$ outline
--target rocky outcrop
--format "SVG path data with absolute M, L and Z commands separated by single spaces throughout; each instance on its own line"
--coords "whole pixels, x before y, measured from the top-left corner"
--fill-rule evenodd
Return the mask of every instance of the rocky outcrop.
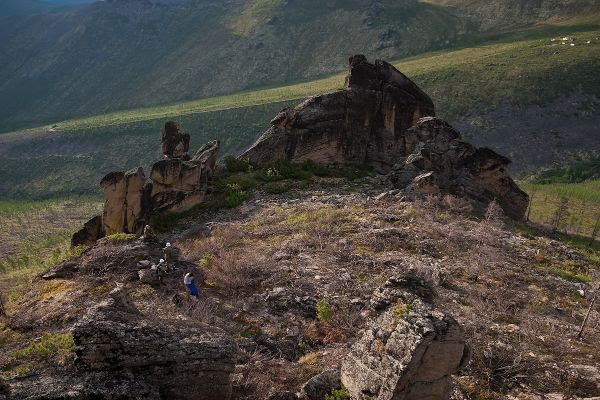
M 93 307 L 74 327 L 72 331 L 75 344 L 76 364 L 84 371 L 108 373 L 112 376 L 128 376 L 131 381 L 152 388 L 161 394 L 161 398 L 186 399 L 227 400 L 231 395 L 230 375 L 234 368 L 237 355 L 237 348 L 234 341 L 218 329 L 188 321 L 172 321 L 148 320 L 136 309 L 122 285 L 111 292 L 109 299 Z
M 382 400 L 439 400 L 449 398 L 451 390 L 451 375 L 457 372 L 467 362 L 469 353 L 460 325 L 451 317 L 435 309 L 421 298 L 405 288 L 415 283 L 397 278 L 394 282 L 389 282 L 384 290 L 380 290 L 376 304 L 381 307 L 383 292 L 388 297 L 384 303 L 391 304 L 384 313 L 369 323 L 342 363 L 341 379 L 352 399 L 361 400 L 373 399 Z
M 71 242 L 71 246 L 75 246 L 82 245 L 90 246 L 94 244 L 97 240 L 105 236 L 105 233 L 101 215 L 97 215 L 92 218 L 84 224 L 83 228 L 75 233 L 72 237 Z
M 346 90 L 312 97 L 294 108 L 282 110 L 271 122 L 272 127 L 263 134 L 254 145 L 241 156 L 253 163 L 260 164 L 268 163 L 278 159 L 287 159 L 293 161 L 311 160 L 321 164 L 347 163 L 368 164 L 381 171 L 388 172 L 401 154 L 402 134 L 422 117 L 434 115 L 434 106 L 430 98 L 411 81 L 391 65 L 379 59 L 373 64 L 367 62 L 365 57 L 360 55 L 350 58 L 350 72 L 346 80 Z
M 311 160 L 320 164 L 367 164 L 382 173 L 391 173 L 390 178 L 397 187 L 414 194 L 429 194 L 448 193 L 469 198 L 482 208 L 495 199 L 500 203 L 507 215 L 517 219 L 523 218 L 529 199 L 511 179 L 507 169 L 511 161 L 488 149 L 479 149 L 459 139 L 461 135 L 444 122 L 434 117 L 434 106 L 430 98 L 409 79 L 390 64 L 380 60 L 370 64 L 363 55 L 351 57 L 349 71 L 343 91 L 312 97 L 296 107 L 283 110 L 271 122 L 271 127 L 240 157 L 256 164 L 265 165 L 280 159 L 295 161 Z
M 159 213 L 184 211 L 202 202 L 206 194 L 210 191 L 219 145 L 218 141 L 213 141 L 200 148 L 192 159 L 187 161 L 181 158 L 173 158 L 162 160 L 154 164 L 151 172 L 152 186 L 151 199 L 153 211 Z
M 444 121 L 433 117 L 424 117 L 405 133 L 405 153 L 409 155 L 395 166 L 389 177 L 395 186 L 426 194 L 447 193 L 470 199 L 484 207 L 496 198 L 508 216 L 518 219 L 522 218 L 528 205 L 528 196 L 512 180 L 508 171 L 510 160 L 486 148 L 478 148 L 460 139 L 460 134 Z
M 219 146 L 219 141 L 211 141 L 200 148 L 192 158 L 188 155 L 190 136 L 180 132 L 178 124 L 168 121 L 163 129 L 161 135 L 161 147 L 165 157 L 153 165 L 149 180 L 145 176 L 142 168 L 109 173 L 99 182 L 105 198 L 103 213 L 87 222 L 82 229 L 73 235 L 71 242 L 73 246 L 82 244 L 91 245 L 104 236 L 120 233 L 142 234 L 143 229 L 150 221 L 151 217 L 159 214 L 184 211 L 204 201 L 205 195 L 210 192 Z
M 166 158 L 186 158 L 189 150 L 190 138 L 190 134 L 182 133 L 178 124 L 172 121 L 165 124 L 161 131 L 161 151 Z
M 116 233 L 138 233 L 142 231 L 150 214 L 149 193 L 151 186 L 146 183 L 146 178 L 141 167 L 125 172 L 114 172 L 107 175 L 101 180 L 100 184 L 105 198 L 105 202 L 102 216 L 103 228 L 106 235 L 110 235 Z

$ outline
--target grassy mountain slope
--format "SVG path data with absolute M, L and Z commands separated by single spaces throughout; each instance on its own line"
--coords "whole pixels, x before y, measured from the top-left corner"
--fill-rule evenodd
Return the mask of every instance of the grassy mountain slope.
M 146 106 L 159 105 L 267 86 L 279 85 L 329 74 L 342 69 L 340 61 L 355 53 L 364 53 L 370 57 L 392 59 L 459 45 L 478 43 L 490 32 L 497 33 L 499 29 L 481 25 L 481 14 L 495 21 L 513 14 L 510 8 L 481 8 L 480 15 L 471 16 L 472 6 L 459 7 L 408 0 L 400 2 L 391 0 L 337 0 L 325 2 L 318 0 L 287 1 L 275 0 L 199 0 L 170 4 L 153 3 L 146 0 L 122 0 L 111 2 L 99 2 L 66 13 L 5 18 L 0 25 L 0 50 L 3 60 L 0 66 L 0 131 L 7 131 L 63 119 Z M 552 0 L 543 0 L 526 11 L 532 16 L 526 20 L 516 19 L 512 27 L 531 23 L 564 13 L 564 5 L 541 13 Z M 583 13 L 591 9 L 580 4 L 583 0 L 562 2 Z
M 600 90 L 600 78 L 596 72 L 600 66 L 600 25 L 592 20 L 545 26 L 505 37 L 495 43 L 447 52 L 438 52 L 398 61 L 395 65 L 431 94 L 437 106 L 438 115 L 457 125 L 472 140 L 481 145 L 489 145 L 513 157 L 517 171 L 528 171 L 557 162 L 563 162 L 583 151 L 600 153 L 600 140 L 597 133 Z M 40 198 L 97 192 L 97 182 L 106 172 L 142 165 L 147 168 L 151 162 L 159 157 L 158 134 L 161 125 L 170 118 L 179 121 L 184 129 L 192 134 L 192 147 L 196 148 L 213 137 L 222 140 L 223 154 L 240 152 L 268 127 L 268 121 L 283 107 L 297 103 L 306 96 L 337 90 L 343 85 L 343 73 L 326 78 L 298 84 L 176 104 L 171 106 L 140 109 L 60 122 L 48 127 L 0 135 L 0 193 L 7 198 Z M 557 132 L 558 121 L 577 121 L 576 129 Z M 573 36 L 574 47 L 554 39 Z M 532 107 L 542 116 L 539 120 L 529 115 Z M 507 117 L 513 125 L 503 123 Z
M 415 0 L 399 3 L 390 1 L 381 3 L 384 9 L 372 11 L 370 0 L 338 0 L 326 3 L 314 0 L 300 2 L 230 1 L 202 0 L 173 5 L 155 4 L 142 0 L 129 0 L 116 2 L 98 2 L 70 13 L 32 16 L 2 20 L 0 53 L 4 55 L 0 70 L 0 130 L 9 130 L 64 118 L 143 106 L 169 103 L 313 77 L 339 70 L 339 60 L 358 52 L 387 57 L 409 55 L 443 46 L 447 39 L 453 40 L 465 29 L 463 22 L 441 7 L 420 3 Z M 419 41 L 407 40 L 419 36 Z

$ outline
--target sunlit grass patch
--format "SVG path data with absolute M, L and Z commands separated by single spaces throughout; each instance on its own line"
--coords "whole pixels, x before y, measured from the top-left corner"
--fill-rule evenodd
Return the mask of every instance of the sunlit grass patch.
M 74 344 L 72 333 L 58 333 L 56 334 L 46 333 L 38 340 L 30 344 L 24 348 L 13 353 L 11 357 L 15 360 L 19 360 L 29 357 L 39 359 L 44 359 L 56 355 L 67 355 L 73 352 Z

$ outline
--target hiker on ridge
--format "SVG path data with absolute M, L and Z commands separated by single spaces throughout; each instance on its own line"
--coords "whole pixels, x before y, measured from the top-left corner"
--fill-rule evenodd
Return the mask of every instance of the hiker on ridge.
M 189 272 L 184 276 L 183 281 L 188 290 L 189 294 L 191 297 L 195 297 L 197 300 L 199 297 L 199 292 L 194 281 L 194 277 L 192 272 Z

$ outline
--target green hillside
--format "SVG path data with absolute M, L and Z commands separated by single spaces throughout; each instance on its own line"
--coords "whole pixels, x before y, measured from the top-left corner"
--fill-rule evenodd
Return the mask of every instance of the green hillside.
M 600 4 L 589 0 L 541 1 L 512 0 L 508 6 L 497 6 L 490 0 L 444 4 L 411 0 L 309 0 L 291 1 L 269 0 L 198 0 L 165 4 L 146 0 L 98 2 L 68 12 L 28 16 L 11 16 L 0 20 L 0 83 L 0 132 L 32 127 L 59 120 L 140 107 L 161 105 L 314 79 L 342 70 L 348 55 L 363 53 L 372 58 L 397 59 L 430 51 L 476 45 L 505 32 L 532 26 L 547 19 L 572 13 L 583 15 L 600 12 Z
M 343 73 L 319 80 L 165 106 L 139 109 L 59 122 L 50 126 L 0 135 L 0 161 L 1 169 L 0 192 L 4 198 L 43 198 L 97 193 L 97 182 L 106 172 L 142 165 L 146 168 L 159 157 L 158 135 L 161 125 L 168 119 L 177 120 L 192 136 L 192 148 L 216 137 L 222 141 L 222 154 L 238 153 L 252 143 L 258 135 L 268 127 L 268 121 L 283 107 L 297 103 L 306 96 L 337 90 L 343 86 Z M 498 38 L 494 43 L 451 51 L 436 52 L 397 61 L 395 65 L 429 93 L 435 101 L 439 116 L 458 124 L 492 112 L 503 104 L 518 110 L 525 107 L 549 104 L 570 95 L 591 99 L 600 97 L 600 40 L 600 26 L 596 19 L 540 27 Z M 600 151 L 600 139 L 589 136 L 590 144 L 578 139 L 572 131 L 562 139 L 562 149 L 544 149 L 542 144 L 538 146 L 515 146 L 503 152 L 514 157 L 517 170 L 525 171 L 567 160 L 571 153 Z M 597 126 L 599 103 L 582 102 L 574 115 L 558 117 L 588 121 L 591 127 Z M 469 125 L 470 129 L 464 130 L 471 139 L 481 144 L 493 137 L 494 127 Z M 549 142 L 536 126 L 527 126 L 532 133 L 521 128 L 517 133 L 526 141 L 535 139 L 534 132 L 541 136 L 540 142 Z M 510 111 L 510 118 L 526 126 L 519 113 Z M 550 157 L 536 164 L 535 159 L 541 153 Z M 569 37 L 567 41 L 556 40 Z

